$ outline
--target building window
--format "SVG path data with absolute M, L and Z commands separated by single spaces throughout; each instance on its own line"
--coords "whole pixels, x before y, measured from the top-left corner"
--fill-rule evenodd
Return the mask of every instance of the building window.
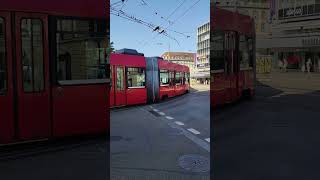
M 137 68 L 129 67 L 126 69 L 127 75 L 127 86 L 128 88 L 145 87 L 145 69 L 143 68 Z
M 167 70 L 160 70 L 160 85 L 164 86 L 169 85 L 169 71 Z
M 65 19 L 57 19 L 56 40 L 57 50 L 56 54 L 57 70 L 57 79 L 61 81 L 70 80 L 80 80 L 99 79 L 103 79 L 107 78 L 106 68 L 106 64 L 108 64 L 107 53 L 106 49 L 107 45 L 106 26 L 106 22 L 102 20 L 87 20 Z
M 0 95 L 6 92 L 7 90 L 7 62 L 6 55 L 5 38 L 5 23 L 4 19 L 0 17 Z
M 44 66 L 43 43 L 43 25 L 41 19 L 22 19 L 21 23 L 22 55 L 23 80 L 23 87 L 25 92 L 39 92 L 44 90 L 45 85 Z

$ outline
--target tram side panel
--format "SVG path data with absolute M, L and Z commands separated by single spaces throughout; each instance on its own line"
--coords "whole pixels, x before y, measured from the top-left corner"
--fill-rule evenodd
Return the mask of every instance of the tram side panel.
M 146 64 L 144 56 L 142 56 L 122 55 L 125 56 L 126 61 L 124 65 L 125 69 L 125 89 L 126 101 L 126 105 L 131 105 L 146 104 L 147 102 L 147 89 L 145 84 L 146 68 Z M 133 70 L 137 72 L 139 77 L 133 77 L 129 76 L 129 70 Z M 138 82 L 139 81 L 140 83 L 135 85 L 134 82 Z M 144 83 L 141 83 L 142 80 L 144 77 Z
M 67 136 L 81 134 L 86 134 L 93 133 L 102 132 L 106 131 L 107 127 L 107 112 L 108 106 L 106 103 L 108 99 L 106 94 L 108 87 L 104 84 L 91 86 L 86 85 L 58 87 L 54 87 L 52 91 L 53 93 L 53 128 L 54 136 Z

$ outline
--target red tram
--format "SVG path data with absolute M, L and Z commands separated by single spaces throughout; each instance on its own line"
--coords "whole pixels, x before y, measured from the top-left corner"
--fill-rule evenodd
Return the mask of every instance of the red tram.
M 211 104 L 213 107 L 234 101 L 244 96 L 250 97 L 254 96 L 255 88 L 255 32 L 254 21 L 251 17 L 239 14 L 238 12 L 233 12 L 217 8 L 216 9 L 212 3 L 211 20 L 210 48 L 211 80 Z
M 172 97 L 186 93 L 189 91 L 190 75 L 188 67 L 166 61 L 159 57 L 145 57 L 144 54 L 139 53 L 135 50 L 129 49 L 123 49 L 111 54 L 110 60 L 111 70 L 110 107 L 115 107 L 140 104 L 153 103 L 163 99 Z
M 29 0 L 2 0 L 0 7 L 0 144 L 6 144 L 82 134 L 102 133 L 107 131 L 109 127 L 109 118 L 108 89 L 107 66 L 108 61 L 106 51 L 109 39 L 109 35 L 107 29 L 109 21 L 109 14 L 106 10 L 108 6 L 107 1 L 97 0 L 59 0 L 51 1 Z

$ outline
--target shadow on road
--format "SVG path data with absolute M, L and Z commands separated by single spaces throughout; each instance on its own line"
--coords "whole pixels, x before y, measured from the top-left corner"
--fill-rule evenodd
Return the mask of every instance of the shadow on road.
M 93 144 L 106 144 L 108 139 L 107 137 L 107 133 L 102 133 L 104 134 L 85 136 L 79 136 L 51 139 L 42 141 L 26 143 L 22 144 L 16 144 L 5 146 L 0 147 L 0 162 L 11 160 L 37 156 L 50 153 L 60 152 L 68 150 L 74 149 L 85 146 L 89 146 Z
M 320 147 L 318 140 L 320 133 L 318 129 L 320 122 L 318 121 L 320 113 L 320 90 L 316 89 L 305 91 L 300 90 L 304 88 L 303 86 L 287 87 L 286 88 L 273 86 L 262 82 L 257 82 L 256 93 L 256 97 L 250 101 L 241 100 L 237 102 L 215 109 L 212 113 L 214 134 L 213 146 L 215 158 L 214 165 L 214 173 L 216 179 L 236 179 L 240 177 L 247 180 L 266 179 L 319 179 L 320 175 L 316 169 L 317 165 L 320 160 L 318 154 Z

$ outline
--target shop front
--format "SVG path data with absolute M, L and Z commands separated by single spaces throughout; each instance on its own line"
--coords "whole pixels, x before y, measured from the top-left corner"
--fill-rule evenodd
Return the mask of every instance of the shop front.
M 285 60 L 287 65 L 286 67 L 288 71 L 307 71 L 307 67 L 310 63 L 307 63 L 310 58 L 311 63 L 310 70 L 312 72 L 320 72 L 320 36 L 318 37 L 299 38 L 299 37 L 295 38 L 295 42 L 292 42 L 292 45 L 294 45 L 297 47 L 291 47 L 288 45 L 289 47 L 277 47 L 277 45 L 282 44 L 279 40 L 274 41 L 274 44 L 272 49 L 273 55 L 273 67 L 278 69 L 280 64 L 285 64 Z M 287 41 L 288 44 L 291 41 L 287 39 L 289 38 L 285 38 L 280 41 Z

